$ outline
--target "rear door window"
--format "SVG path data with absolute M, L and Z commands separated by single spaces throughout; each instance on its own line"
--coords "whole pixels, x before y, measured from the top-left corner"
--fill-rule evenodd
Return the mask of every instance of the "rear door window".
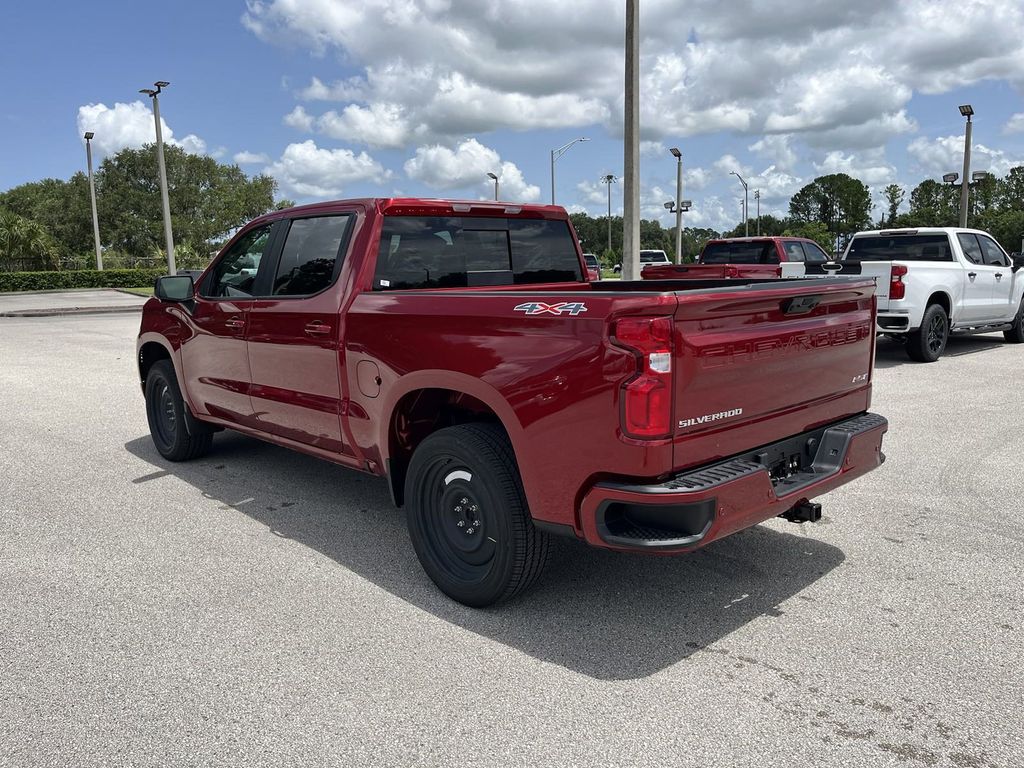
M 509 219 L 493 217 L 442 217 L 386 216 L 383 224 L 373 285 L 373 290 L 418 289 L 583 281 L 579 257 L 567 222 L 541 219 Z
M 971 263 L 980 265 L 984 263 L 984 257 L 979 243 L 976 237 L 973 233 L 958 233 L 958 239 L 965 256 Z
M 783 243 L 787 258 L 787 261 L 794 262 L 803 262 L 805 259 L 805 254 L 802 245 L 799 241 L 787 241 Z
M 825 252 L 816 244 L 807 242 L 803 242 L 802 244 L 805 254 L 807 263 L 823 263 L 829 261 L 829 258 Z
M 276 296 L 300 296 L 318 293 L 332 284 L 340 268 L 340 261 L 343 257 L 342 248 L 351 219 L 350 215 L 332 215 L 291 220 L 274 279 L 272 293 Z

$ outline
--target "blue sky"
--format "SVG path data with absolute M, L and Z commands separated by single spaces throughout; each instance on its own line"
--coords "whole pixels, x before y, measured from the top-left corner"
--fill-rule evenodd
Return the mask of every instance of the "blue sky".
M 0 189 L 51 176 L 65 178 L 85 166 L 81 130 L 95 130 L 98 154 L 152 140 L 152 117 L 137 90 L 163 78 L 172 82 L 160 102 L 173 139 L 188 149 L 276 176 L 282 195 L 301 201 L 375 195 L 486 197 L 492 190 L 486 171 L 500 173 L 504 199 L 549 201 L 549 151 L 581 135 L 591 140 L 572 147 L 557 163 L 557 202 L 599 216 L 607 205 L 601 175 L 621 173 L 622 46 L 623 2 L 588 0 L 559 5 L 532 0 L 485 3 L 472 0 L 291 0 L 182 2 L 171 5 L 140 2 L 20 4 L 0 54 L 3 77 Z M 973 168 L 1001 173 L 1024 161 L 1024 7 L 1012 1 L 864 0 L 854 8 L 839 2 L 678 2 L 642 0 L 642 214 L 674 223 L 661 204 L 675 195 L 675 163 L 667 148 L 681 147 L 686 171 L 684 195 L 695 203 L 684 223 L 725 229 L 739 223 L 742 189 L 729 170 L 742 172 L 753 189 L 762 189 L 762 211 L 784 213 L 790 195 L 819 174 L 842 171 L 862 179 L 878 197 L 886 183 L 912 185 L 961 168 L 963 124 L 956 105 L 970 101 L 976 109 Z M 613 186 L 613 209 L 621 210 L 621 184 Z

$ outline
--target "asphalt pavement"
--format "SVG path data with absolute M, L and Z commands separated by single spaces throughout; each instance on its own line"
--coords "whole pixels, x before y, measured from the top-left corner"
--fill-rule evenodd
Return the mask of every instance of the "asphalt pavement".
M 164 462 L 151 445 L 133 359 L 137 315 L 0 319 L 0 766 L 51 766 L 633 766 L 1021 766 L 1024 762 L 1024 615 L 1024 474 L 1021 470 L 1024 348 L 1004 344 L 999 335 L 954 340 L 938 364 L 912 364 L 891 341 L 879 342 L 873 409 L 891 420 L 884 467 L 824 497 L 821 524 L 797 526 L 777 519 L 680 558 L 615 555 L 561 540 L 538 588 L 510 604 L 480 612 L 451 603 L 424 576 L 383 482 L 231 433 L 218 434 L 209 457 L 185 465 Z

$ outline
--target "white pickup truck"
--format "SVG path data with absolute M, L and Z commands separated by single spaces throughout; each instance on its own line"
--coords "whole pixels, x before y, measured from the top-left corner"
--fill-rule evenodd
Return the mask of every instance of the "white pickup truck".
M 933 362 L 942 355 L 951 332 L 982 333 L 1002 330 L 1008 342 L 1024 343 L 1022 316 L 1024 312 L 1024 258 L 1016 255 L 1012 260 L 993 238 L 984 231 L 958 228 L 917 228 L 858 232 L 852 237 L 840 262 L 822 265 L 827 273 L 849 275 L 858 274 L 877 277 L 877 332 L 906 340 L 907 353 L 914 361 Z

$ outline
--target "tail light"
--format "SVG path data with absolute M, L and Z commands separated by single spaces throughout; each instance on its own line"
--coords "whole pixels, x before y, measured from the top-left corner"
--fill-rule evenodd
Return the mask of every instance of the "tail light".
M 613 337 L 616 343 L 634 352 L 637 360 L 637 373 L 622 386 L 622 400 L 621 421 L 623 433 L 631 437 L 646 439 L 664 438 L 671 435 L 672 401 L 672 333 L 673 325 L 671 317 L 632 317 L 619 319 L 615 324 Z
M 907 265 L 893 264 L 891 267 L 891 273 L 889 289 L 889 300 L 900 300 L 905 298 L 906 292 L 906 285 L 902 280 L 903 276 L 907 275 L 908 269 Z

